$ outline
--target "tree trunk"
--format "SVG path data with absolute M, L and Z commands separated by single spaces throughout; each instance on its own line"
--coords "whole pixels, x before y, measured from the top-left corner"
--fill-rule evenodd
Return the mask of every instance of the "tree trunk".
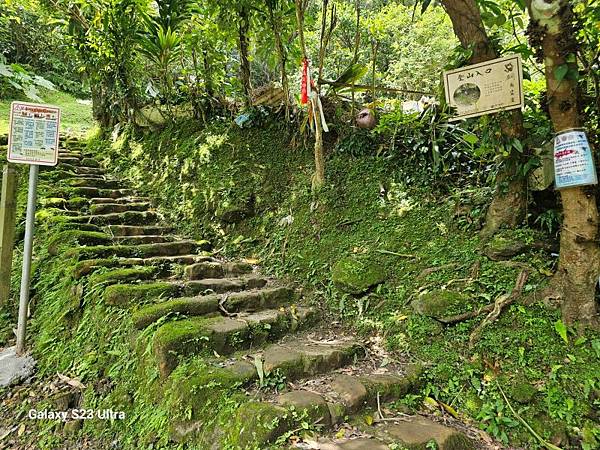
M 269 18 L 273 34 L 275 39 L 280 68 L 281 80 L 284 97 L 284 101 L 286 122 L 290 122 L 290 111 L 289 90 L 289 86 L 286 68 L 287 57 L 287 53 L 283 44 L 281 35 L 280 26 L 276 18 L 272 7 L 269 6 Z
M 484 238 L 490 237 L 503 227 L 514 228 L 524 220 L 527 204 L 526 179 L 516 174 L 521 156 L 513 148 L 509 157 L 502 166 L 496 180 L 496 186 L 494 195 L 486 216 L 486 223 L 481 233 Z M 452 22 L 455 34 L 464 48 L 473 48 L 473 53 L 469 63 L 475 64 L 494 59 L 498 57 L 485 30 L 478 5 L 475 0 L 442 0 L 443 5 Z M 500 127 L 504 136 L 509 139 L 522 139 L 524 135 L 523 122 L 521 110 L 501 113 Z
M 240 78 L 242 83 L 244 94 L 244 102 L 246 107 L 251 106 L 252 91 L 249 55 L 249 39 L 248 35 L 250 26 L 249 10 L 244 6 L 242 6 L 238 14 L 239 15 L 238 32 L 238 48 L 240 55 Z
M 579 322 L 586 325 L 599 326 L 600 322 L 595 297 L 595 292 L 600 272 L 600 250 L 598 246 L 598 211 L 596 203 L 595 187 L 574 187 L 560 190 L 564 216 L 561 232 L 559 266 L 549 288 L 561 299 L 563 319 L 568 324 Z M 578 102 L 577 81 L 569 78 L 557 79 L 555 75 L 557 67 L 567 64 L 570 70 L 577 71 L 577 64 L 565 61 L 568 54 L 577 54 L 576 34 L 572 26 L 574 14 L 570 2 L 555 0 L 549 3 L 545 0 L 535 0 L 528 5 L 532 21 L 529 35 L 534 39 L 541 39 L 541 49 L 545 66 L 549 111 L 555 131 L 559 132 L 580 126 Z
M 206 94 L 212 99 L 214 96 L 214 90 L 212 76 L 212 67 L 211 67 L 207 51 L 203 49 L 203 64 L 204 68 L 205 88 Z

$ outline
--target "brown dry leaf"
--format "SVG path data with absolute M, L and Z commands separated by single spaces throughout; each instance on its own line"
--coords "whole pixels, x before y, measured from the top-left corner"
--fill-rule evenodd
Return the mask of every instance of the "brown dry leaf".
M 68 377 L 59 373 L 57 373 L 58 378 L 62 381 L 68 384 L 73 387 L 80 389 L 85 389 L 85 386 L 80 380 L 71 378 Z

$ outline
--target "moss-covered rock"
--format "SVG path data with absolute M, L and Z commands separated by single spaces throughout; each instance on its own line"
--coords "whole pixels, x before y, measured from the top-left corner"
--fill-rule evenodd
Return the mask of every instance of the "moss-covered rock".
M 332 280 L 337 288 L 347 293 L 356 295 L 364 293 L 374 286 L 381 283 L 385 280 L 386 276 L 384 268 L 379 264 L 363 259 L 352 257 L 348 257 L 339 261 L 333 266 L 332 273 Z
M 285 408 L 271 403 L 251 401 L 243 404 L 239 407 L 233 421 L 228 424 L 225 430 L 224 448 L 246 449 L 247 448 L 265 448 L 267 443 L 273 441 L 287 430 L 292 427 L 292 422 L 291 415 Z
M 527 251 L 529 247 L 527 243 L 514 237 L 505 236 L 501 235 L 497 235 L 486 244 L 485 251 L 486 256 L 495 261 L 508 259 L 518 255 Z
M 468 295 L 459 292 L 446 290 L 435 290 L 421 295 L 410 304 L 416 312 L 422 315 L 434 318 L 439 320 L 456 314 L 465 310 L 470 303 L 470 299 Z
M 515 380 L 512 385 L 510 389 L 510 397 L 519 403 L 524 404 L 528 404 L 532 402 L 537 392 L 535 388 L 524 380 Z
M 57 255 L 62 247 L 72 247 L 76 245 L 83 246 L 93 246 L 111 243 L 111 237 L 104 233 L 95 231 L 73 230 L 58 232 L 48 243 L 48 251 L 50 255 Z
M 150 266 L 146 267 L 126 268 L 121 268 L 101 273 L 97 273 L 90 276 L 88 282 L 88 286 L 93 287 L 102 284 L 106 285 L 132 281 L 144 281 L 152 278 L 158 273 L 158 268 Z
M 115 306 L 126 307 L 130 305 L 144 303 L 153 300 L 157 300 L 161 298 L 167 298 L 176 295 L 181 291 L 181 286 L 177 284 L 164 282 L 151 283 L 134 285 L 122 284 L 117 284 L 109 286 L 104 290 L 103 298 L 106 303 Z

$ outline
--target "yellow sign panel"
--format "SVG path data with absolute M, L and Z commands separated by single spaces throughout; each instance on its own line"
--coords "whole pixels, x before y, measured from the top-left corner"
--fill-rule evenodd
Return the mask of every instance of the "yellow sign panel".
M 448 105 L 455 108 L 457 112 L 456 117 L 451 120 L 456 120 L 484 115 L 506 110 L 518 109 L 524 107 L 524 97 L 522 85 L 523 79 L 522 61 L 520 55 L 513 55 L 449 71 L 444 72 L 445 97 Z

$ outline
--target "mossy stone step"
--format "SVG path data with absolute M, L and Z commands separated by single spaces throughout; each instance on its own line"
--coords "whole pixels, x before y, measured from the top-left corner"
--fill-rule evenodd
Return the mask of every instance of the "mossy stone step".
M 59 160 L 58 158 L 59 163 L 69 164 L 75 166 L 79 165 L 80 163 L 80 159 L 79 157 L 65 156 L 63 157 L 59 156 Z
M 185 272 L 186 278 L 190 280 L 198 280 L 208 278 L 220 278 L 232 276 L 237 276 L 247 274 L 253 272 L 253 267 L 251 264 L 243 262 L 228 262 L 224 263 L 220 262 L 202 262 L 185 267 Z
M 259 289 L 265 286 L 269 282 L 266 278 L 255 276 L 248 276 L 250 277 L 228 278 L 221 278 L 215 279 L 209 278 L 200 280 L 188 281 L 184 283 L 183 295 L 188 296 L 203 295 L 215 293 L 216 294 L 230 292 L 236 292 L 253 289 Z
M 132 203 L 152 203 L 151 199 L 147 197 L 124 197 L 119 199 L 107 198 L 94 198 L 90 199 L 90 204 L 95 205 L 111 203 L 125 204 Z
M 119 283 L 149 280 L 159 278 L 159 267 L 147 266 L 145 267 L 121 268 L 93 274 L 88 279 L 88 287 L 92 288 L 101 284 L 106 286 Z
M 318 343 L 312 342 L 301 336 L 282 344 L 270 344 L 264 350 L 252 352 L 243 351 L 235 353 L 225 361 L 221 358 L 212 360 L 198 359 L 192 361 L 191 366 L 184 366 L 177 368 L 177 381 L 184 379 L 183 384 L 177 386 L 178 407 L 182 410 L 191 410 L 191 416 L 188 422 L 176 422 L 172 428 L 173 437 L 179 441 L 185 439 L 193 428 L 193 421 L 201 418 L 196 413 L 207 400 L 208 392 L 207 385 L 213 386 L 211 395 L 217 395 L 218 391 L 236 386 L 244 387 L 259 379 L 255 364 L 249 362 L 257 358 L 262 360 L 265 374 L 276 371 L 290 381 L 334 370 L 352 363 L 356 359 L 364 356 L 364 349 L 358 342 L 350 338 L 345 338 L 333 343 L 329 342 Z M 266 410 L 275 409 L 286 415 L 288 411 L 284 408 L 267 402 L 256 402 L 254 406 L 263 405 Z M 300 353 L 291 364 L 286 355 L 290 351 Z M 285 432 L 291 424 L 287 424 L 272 436 L 276 437 Z M 246 407 L 246 396 L 242 400 L 242 408 Z M 205 365 L 201 369 L 194 367 L 201 363 Z M 264 439 L 259 442 L 268 442 L 269 439 Z
M 200 242 L 187 240 L 182 241 L 152 244 L 143 244 L 131 246 L 125 245 L 101 245 L 86 247 L 78 247 L 69 249 L 64 255 L 68 257 L 76 257 L 80 260 L 87 259 L 100 259 L 110 257 L 116 257 L 127 258 L 131 257 L 146 258 L 160 256 L 167 256 L 188 255 L 200 251 L 209 249 L 210 245 L 205 240 Z
M 54 235 L 50 240 L 47 247 L 49 255 L 55 255 L 59 254 L 60 249 L 66 247 L 72 247 L 76 245 L 85 246 L 93 246 L 109 244 L 111 241 L 111 237 L 105 233 L 94 231 L 72 230 L 65 231 L 62 231 Z
M 97 167 L 81 166 L 75 168 L 76 173 L 83 175 L 95 174 L 96 175 L 103 175 L 107 172 L 105 170 Z
M 129 211 L 121 213 L 116 213 L 102 214 L 79 216 L 70 218 L 70 222 L 89 223 L 97 225 L 153 225 L 162 219 L 155 211 Z
M 110 225 L 106 227 L 108 233 L 117 236 L 129 236 L 152 235 L 161 235 L 171 233 L 173 230 L 173 228 L 168 226 L 159 226 L 123 225 Z
M 196 284 L 199 282 L 160 282 L 130 285 L 124 284 L 113 285 L 106 288 L 103 297 L 105 302 L 114 306 L 125 307 L 137 304 L 142 304 L 163 299 L 182 297 L 186 297 L 216 293 L 236 292 L 245 290 L 263 288 L 266 284 L 268 280 L 260 278 L 248 278 L 244 279 L 232 279 L 228 280 L 220 279 L 211 279 L 203 280 L 203 284 Z M 223 281 L 229 281 L 227 284 Z
M 92 204 L 90 207 L 90 213 L 93 215 L 98 215 L 116 213 L 123 213 L 129 211 L 136 211 L 141 212 L 149 210 L 151 206 L 149 203 L 105 203 L 101 204 Z
M 177 255 L 175 256 L 164 256 L 145 258 L 102 258 L 83 260 L 76 264 L 72 272 L 73 278 L 78 279 L 88 275 L 101 268 L 121 267 L 142 266 L 158 266 L 164 272 L 168 272 L 174 270 L 177 266 L 205 260 L 212 260 L 213 258 L 207 256 L 195 255 Z
M 75 178 L 69 181 L 69 185 L 75 187 L 88 187 L 100 189 L 121 189 L 123 186 L 123 182 L 119 180 L 109 180 L 102 178 L 97 178 L 92 175 L 87 175 L 89 176 Z
M 83 166 L 92 167 L 96 167 L 96 168 L 100 167 L 100 163 L 95 159 L 90 157 L 86 157 L 81 160 L 81 165 Z
M 125 197 L 129 197 L 135 195 L 135 192 L 131 189 L 102 189 L 91 187 L 74 187 L 69 191 L 75 196 L 91 198 L 102 197 L 106 197 L 115 199 Z
M 274 287 L 256 290 L 230 293 L 226 295 L 219 295 L 215 294 L 188 298 L 180 298 L 140 308 L 133 315 L 134 326 L 138 329 L 143 329 L 161 318 L 169 315 L 180 314 L 186 316 L 200 316 L 220 312 L 221 308 L 231 313 L 236 313 L 242 311 L 253 311 L 276 308 L 282 305 L 292 303 L 298 298 L 293 289 L 285 287 Z
M 177 236 L 167 235 L 142 235 L 138 236 L 116 236 L 112 239 L 119 244 L 126 245 L 136 245 L 143 244 L 162 243 L 173 242 L 179 239 Z
M 197 355 L 207 351 L 216 352 L 222 355 L 229 354 L 242 348 L 247 348 L 251 345 L 260 345 L 267 341 L 275 339 L 287 333 L 296 331 L 311 322 L 316 317 L 316 311 L 311 308 L 293 308 L 295 309 L 267 310 L 256 313 L 239 316 L 235 318 L 223 317 L 185 319 L 164 324 L 157 330 L 153 341 L 155 354 L 159 362 L 159 371 L 162 377 L 167 377 L 177 365 L 182 357 Z
M 446 426 L 424 417 L 415 416 L 405 421 L 394 423 L 386 423 L 378 426 L 369 431 L 377 437 L 387 442 L 402 446 L 411 449 L 424 449 L 431 448 L 431 442 L 434 441 L 436 445 L 435 448 L 442 450 L 474 450 L 479 447 L 465 434 L 457 429 Z
M 336 398 L 315 392 L 304 390 L 296 390 L 282 394 L 273 402 L 261 402 L 265 410 L 270 408 L 280 414 L 279 421 L 283 421 L 287 425 L 278 428 L 277 432 L 271 433 L 267 436 L 255 437 L 244 445 L 263 447 L 284 433 L 297 427 L 297 420 L 290 420 L 289 409 L 296 410 L 296 416 L 322 426 L 328 428 L 335 424 L 343 421 L 346 415 L 359 411 L 370 401 L 369 387 L 365 385 L 365 380 L 374 377 L 374 375 L 367 375 L 363 377 L 353 378 L 353 383 L 338 383 L 329 387 L 341 391 L 343 397 Z M 375 403 L 377 400 L 377 390 L 385 393 L 392 390 L 397 396 L 393 399 L 399 399 L 416 388 L 415 380 L 421 375 L 421 366 L 409 366 L 406 376 L 393 376 L 393 388 L 391 388 L 391 374 L 387 379 L 376 378 L 369 386 L 376 389 L 375 396 Z M 251 429 L 262 426 L 258 422 L 260 418 L 247 418 L 246 427 Z M 345 405 L 349 404 L 347 398 L 355 395 L 354 403 L 350 409 Z M 242 404 L 239 409 L 254 408 L 255 405 Z M 363 384 L 362 390 L 356 383 Z M 236 428 L 235 418 L 232 428 Z M 283 406 L 284 412 L 280 411 Z

